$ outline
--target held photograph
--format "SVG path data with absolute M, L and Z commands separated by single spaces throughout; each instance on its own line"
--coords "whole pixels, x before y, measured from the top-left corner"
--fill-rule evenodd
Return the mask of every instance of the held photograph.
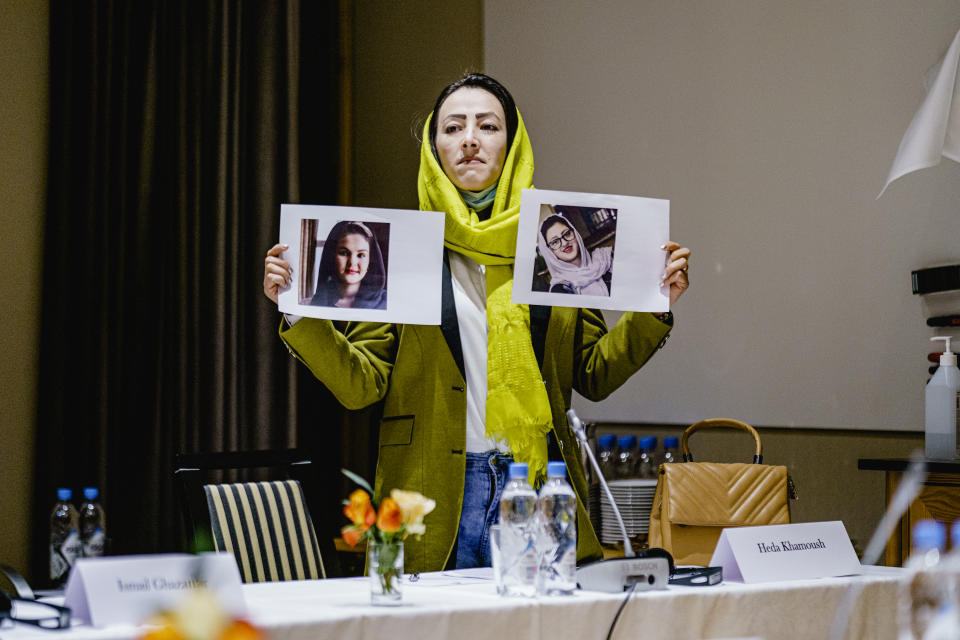
M 300 291 L 300 304 L 345 308 L 387 309 L 387 268 L 389 252 L 389 223 L 348 220 L 337 221 L 327 234 L 317 234 L 321 227 L 318 219 L 302 219 L 301 224 L 301 276 L 298 283 Z
M 415 324 L 439 324 L 443 236 L 443 215 L 433 212 L 311 205 L 285 205 L 281 206 L 280 242 L 287 246 L 282 256 L 294 267 L 290 286 L 278 294 L 280 312 L 293 315 L 338 320 L 392 322 Z
M 518 231 L 512 300 L 516 303 L 629 311 L 666 312 L 669 308 L 669 291 L 659 283 L 666 263 L 662 247 L 669 240 L 669 200 L 615 195 L 525 189 L 522 193 Z
M 533 291 L 569 294 L 610 296 L 613 277 L 613 257 L 616 238 L 617 210 L 612 208 L 584 207 L 561 204 L 543 204 L 540 208 L 540 218 L 532 287 Z

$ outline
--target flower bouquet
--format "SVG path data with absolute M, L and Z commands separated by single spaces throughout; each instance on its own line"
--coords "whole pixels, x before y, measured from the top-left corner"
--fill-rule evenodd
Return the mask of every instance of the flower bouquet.
M 416 492 L 394 489 L 377 504 L 372 500 L 373 490 L 363 478 L 345 469 L 343 473 L 361 488 L 354 490 L 344 502 L 344 513 L 351 522 L 340 531 L 345 543 L 353 546 L 362 540 L 367 540 L 367 570 L 371 580 L 371 597 L 374 604 L 398 603 L 402 596 L 401 585 L 403 570 L 403 541 L 409 535 L 422 535 L 426 529 L 422 519 L 435 508 L 436 502 Z
M 158 612 L 144 623 L 150 628 L 140 638 L 140 640 L 265 640 L 265 634 L 249 622 L 232 616 L 222 605 L 212 590 L 205 587 L 199 587 L 190 591 L 181 603 L 175 608 Z

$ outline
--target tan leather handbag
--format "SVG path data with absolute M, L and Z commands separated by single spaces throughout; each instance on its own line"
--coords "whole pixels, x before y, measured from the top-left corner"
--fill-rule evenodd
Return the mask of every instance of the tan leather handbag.
M 682 436 L 683 462 L 661 464 L 649 525 L 649 547 L 663 547 L 670 552 L 678 565 L 708 565 L 723 528 L 790 523 L 787 467 L 762 464 L 762 448 L 759 435 L 753 427 L 741 421 L 730 419 L 710 419 L 698 422 L 687 428 Z M 753 436 L 756 446 L 753 464 L 694 462 L 688 446 L 689 435 L 700 429 L 723 427 L 745 430 Z

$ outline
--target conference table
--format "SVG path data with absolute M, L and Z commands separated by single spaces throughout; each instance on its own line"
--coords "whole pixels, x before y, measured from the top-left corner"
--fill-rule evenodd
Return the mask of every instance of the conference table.
M 249 618 L 273 640 L 302 640 L 320 638 L 436 640 L 450 638 L 458 640 L 514 638 L 523 639 L 604 639 L 626 595 L 578 591 L 571 595 L 530 598 L 510 598 L 497 595 L 490 570 L 465 570 L 424 574 L 404 585 L 403 602 L 398 606 L 371 606 L 366 578 L 260 583 L 242 585 Z M 902 568 L 864 567 L 863 575 L 757 584 L 726 582 L 711 586 L 672 586 L 665 590 L 632 593 L 622 611 L 612 638 L 714 639 L 719 638 L 828 639 L 837 609 L 850 605 L 845 638 L 895 639 L 898 582 Z M 145 628 L 125 624 L 97 629 L 77 623 L 69 630 L 57 632 L 37 630 L 24 625 L 0 629 L 0 639 L 123 640 L 136 639 Z

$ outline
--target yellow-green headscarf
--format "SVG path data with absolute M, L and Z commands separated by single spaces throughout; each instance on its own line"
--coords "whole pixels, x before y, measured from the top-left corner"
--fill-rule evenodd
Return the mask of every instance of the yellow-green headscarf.
M 522 188 L 532 188 L 533 152 L 519 111 L 517 129 L 504 163 L 490 217 L 481 221 L 477 213 L 466 205 L 454 185 L 445 174 L 431 148 L 429 135 L 430 117 L 425 124 L 421 148 L 418 187 L 420 209 L 445 212 L 444 246 L 486 266 L 488 347 L 485 431 L 488 437 L 507 441 L 515 460 L 528 463 L 531 482 L 535 482 L 545 474 L 547 456 L 546 433 L 551 429 L 552 419 L 549 401 L 534 353 L 530 334 L 528 306 L 511 303 L 512 276 Z

